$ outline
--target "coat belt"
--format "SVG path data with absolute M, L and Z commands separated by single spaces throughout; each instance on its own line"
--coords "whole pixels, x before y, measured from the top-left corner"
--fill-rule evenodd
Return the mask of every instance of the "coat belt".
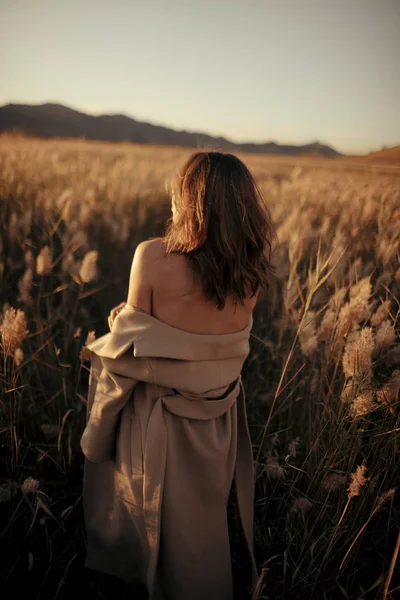
M 238 487 L 243 490 L 242 485 L 248 485 L 247 492 L 253 497 L 253 458 L 251 450 L 251 442 L 247 426 L 242 379 L 239 375 L 234 387 L 225 398 L 218 400 L 190 400 L 181 394 L 176 394 L 158 397 L 154 405 L 148 422 L 144 453 L 143 506 L 144 521 L 150 550 L 150 555 L 147 572 L 147 584 L 150 600 L 153 599 L 155 575 L 159 550 L 160 523 L 162 496 L 166 463 L 167 441 L 167 431 L 163 413 L 164 409 L 175 415 L 192 419 L 207 420 L 217 418 L 228 412 L 239 397 L 239 410 L 242 414 L 238 418 L 238 443 L 242 450 L 237 455 L 237 460 L 235 470 L 236 476 L 242 480 Z M 243 529 L 252 554 L 253 522 L 252 508 L 250 514 L 243 514 L 242 521 Z M 256 566 L 252 555 L 253 578 L 254 584 L 258 577 Z M 242 505 L 242 499 L 239 493 L 238 502 Z M 246 448 L 251 451 L 245 457 Z M 159 472 L 154 472 L 155 467 Z

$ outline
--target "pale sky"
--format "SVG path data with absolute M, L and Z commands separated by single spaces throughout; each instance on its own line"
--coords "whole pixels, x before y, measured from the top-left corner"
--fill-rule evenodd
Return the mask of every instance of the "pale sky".
M 93 114 L 122 113 L 137 119 L 174 128 L 225 136 L 233 141 L 275 142 L 299 144 L 318 140 L 345 153 L 363 153 L 400 143 L 400 0 L 124 0 L 0 0 L 0 106 L 9 102 L 32 104 L 56 102 Z

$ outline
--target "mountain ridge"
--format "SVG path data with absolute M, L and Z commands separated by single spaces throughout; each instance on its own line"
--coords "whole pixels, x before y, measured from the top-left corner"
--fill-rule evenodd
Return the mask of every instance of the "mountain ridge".
M 38 105 L 18 104 L 11 103 L 0 107 L 0 132 L 19 132 L 40 137 L 75 137 L 105 141 L 142 143 L 191 147 L 199 147 L 199 142 L 202 147 L 213 146 L 216 150 L 284 155 L 316 154 L 327 157 L 344 156 L 331 147 L 317 142 L 301 145 L 279 144 L 274 141 L 260 143 L 250 142 L 234 142 L 222 136 L 213 136 L 209 134 L 184 130 L 177 130 L 161 125 L 156 125 L 121 114 L 113 114 L 91 115 L 57 103 L 47 103 Z

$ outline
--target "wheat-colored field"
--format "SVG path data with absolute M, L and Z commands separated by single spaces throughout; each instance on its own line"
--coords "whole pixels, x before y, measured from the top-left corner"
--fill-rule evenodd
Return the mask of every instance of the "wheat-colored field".
M 399 509 L 396 503 L 399 478 L 400 300 L 400 169 L 354 161 L 238 154 L 255 176 L 270 205 L 278 239 L 274 252 L 276 275 L 255 309 L 250 353 L 243 370 L 256 473 L 255 549 L 261 577 L 253 599 L 393 598 L 399 583 Z M 95 576 L 83 569 L 85 546 L 81 502 L 83 458 L 78 444 L 84 425 L 89 366 L 84 343 L 106 332 L 109 309 L 126 299 L 130 265 L 137 242 L 161 233 L 171 205 L 164 185 L 193 149 L 64 140 L 36 140 L 3 135 L 0 139 L 0 258 L 1 405 L 0 538 L 6 551 L 0 567 L 3 586 L 16 591 L 21 581 L 28 583 L 34 598 L 71 598 L 80 591 L 91 597 L 117 597 L 102 591 Z M 239 570 L 240 550 L 232 558 Z

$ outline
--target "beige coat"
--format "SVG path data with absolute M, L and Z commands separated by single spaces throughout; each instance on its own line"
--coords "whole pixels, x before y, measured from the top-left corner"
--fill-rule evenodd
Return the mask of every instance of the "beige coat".
M 112 331 L 88 345 L 91 355 L 88 402 L 88 421 L 81 440 L 81 447 L 86 457 L 84 481 L 84 509 L 88 544 L 87 567 L 118 576 L 127 581 L 141 581 L 148 588 L 150 600 L 233 600 L 233 586 L 226 510 L 232 480 L 235 476 L 239 514 L 251 557 L 253 586 L 259 578 L 253 552 L 253 517 L 254 483 L 253 456 L 246 415 L 245 396 L 240 371 L 249 352 L 249 338 L 253 318 L 242 331 L 229 334 L 194 334 L 173 327 L 135 307 L 126 304 L 114 321 Z

